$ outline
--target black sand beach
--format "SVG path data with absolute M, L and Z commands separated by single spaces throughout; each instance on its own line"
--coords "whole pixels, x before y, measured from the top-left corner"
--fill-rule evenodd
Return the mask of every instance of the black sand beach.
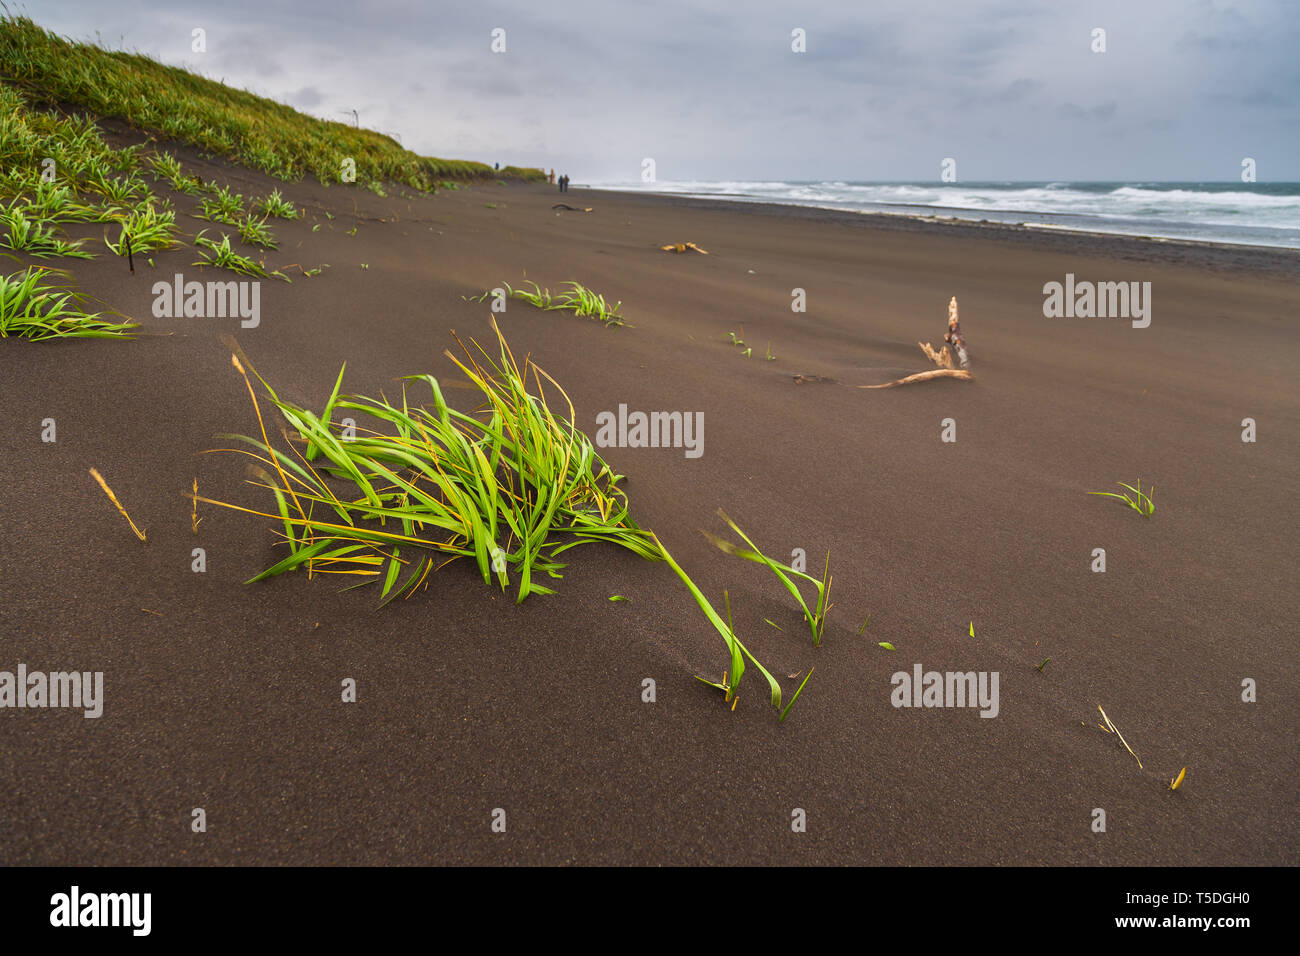
M 424 197 L 280 183 L 189 154 L 187 164 L 251 193 L 277 187 L 307 211 L 267 260 L 295 278 L 261 283 L 261 321 L 153 318 L 153 282 L 226 277 L 192 267 L 192 249 L 156 253 L 132 275 L 114 256 L 77 265 L 79 286 L 143 324 L 137 341 L 0 342 L 0 386 L 10 427 L 0 431 L 4 478 L 0 668 L 103 670 L 104 716 L 28 710 L 5 713 L 0 781 L 0 861 L 9 864 L 1044 864 L 1293 865 L 1297 862 L 1295 597 L 1299 260 L 1294 254 L 574 190 L 563 200 L 593 212 L 556 211 L 553 187 L 497 184 Z M 319 409 L 346 360 L 345 391 L 396 398 L 403 374 L 456 378 L 449 331 L 489 342 L 489 306 L 466 298 L 525 278 L 553 288 L 572 278 L 622 303 L 629 327 L 615 328 L 511 301 L 499 323 L 517 356 L 527 353 L 571 395 L 581 429 L 618 407 L 705 413 L 704 450 L 606 448 L 641 526 L 653 529 L 716 604 L 728 589 L 738 634 L 791 693 L 789 676 L 817 669 L 786 722 L 778 724 L 757 673 L 747 675 L 734 712 L 693 674 L 717 678 L 728 663 L 724 646 L 670 568 L 600 544 L 574 550 L 557 594 L 516 603 L 462 565 L 442 570 L 427 589 L 381 610 L 374 587 L 341 594 L 338 583 L 292 574 L 251 586 L 241 583 L 278 558 L 269 521 L 202 505 L 194 535 L 187 492 L 262 509 L 266 500 L 214 434 L 255 432 L 257 419 L 220 336 L 234 335 L 259 372 L 288 398 Z M 718 507 L 779 560 L 801 547 L 817 570 L 830 549 L 834 608 L 818 649 L 789 597 L 765 569 L 721 555 L 697 531 L 723 532 Z M 1152 321 L 1044 318 L 1042 285 L 1065 277 L 1152 283 Z M 998 672 L 999 714 L 891 706 L 891 674 L 927 670 Z M 857 389 L 927 368 L 916 341 L 938 342 L 956 295 L 977 378 L 874 391 Z M 1155 482 L 1157 511 L 1149 521 L 1094 492 Z M 141 544 L 86 471 L 101 472 L 148 541 Z M 1099 728 L 1099 703 L 1141 760 Z M 711 254 L 673 255 L 658 246 L 688 240 Z M 208 832 L 191 833 L 192 808 L 206 809 Z M 358 703 L 340 702 L 343 679 L 357 680 Z M 1107 573 L 1091 572 L 1092 549 L 1106 549 Z M 207 572 L 190 571 L 194 547 L 206 549 Z M 793 809 L 807 811 L 807 833 L 791 832 Z M 807 313 L 790 311 L 794 288 L 806 290 Z M 1257 421 L 1258 442 L 1240 440 L 1245 417 Z M 1092 832 L 1093 808 L 1106 809 L 1107 833 Z M 725 338 L 733 330 L 754 350 L 748 359 Z M 506 810 L 507 833 L 491 831 L 493 809 Z M 1258 684 L 1258 703 L 1242 703 L 1244 679 Z M 46 418 L 57 421 L 57 443 L 40 441 Z M 656 680 L 657 702 L 642 702 L 644 678 Z M 287 265 L 330 267 L 310 280 Z M 950 417 L 958 440 L 939 440 Z

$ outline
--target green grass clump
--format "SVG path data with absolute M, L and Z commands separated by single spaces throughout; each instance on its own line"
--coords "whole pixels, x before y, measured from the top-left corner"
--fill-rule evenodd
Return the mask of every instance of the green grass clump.
M 277 249 L 278 245 L 270 228 L 266 225 L 265 218 L 259 220 L 254 215 L 248 215 L 235 224 L 243 243 L 259 246 L 264 249 Z
M 502 175 L 537 181 L 545 178 L 542 170 L 508 167 L 499 173 L 486 164 L 420 156 L 407 150 L 390 137 L 352 125 L 313 118 L 287 106 L 159 62 L 141 54 L 109 50 L 59 37 L 24 16 L 0 17 L 0 76 L 49 101 L 66 103 L 101 116 L 119 119 L 288 181 L 311 174 L 324 183 L 343 182 L 344 159 L 353 159 L 358 184 L 397 182 L 427 191 L 441 180 L 462 179 L 492 180 Z
M 85 183 L 86 188 L 100 194 L 110 203 L 121 205 L 129 205 L 149 195 L 148 187 L 143 180 L 133 175 L 115 175 L 107 163 L 94 164 Z
M 294 220 L 300 218 L 300 213 L 291 201 L 285 200 L 278 189 L 267 196 L 254 202 L 253 207 L 255 212 L 261 213 L 265 216 L 272 216 L 289 220 Z
M 195 237 L 194 243 L 200 250 L 201 259 L 194 262 L 193 265 L 205 265 L 224 268 L 237 273 L 257 277 L 268 278 L 273 276 L 289 281 L 288 277 L 278 271 L 268 273 L 264 265 L 233 250 L 229 236 L 223 233 L 220 243 L 205 237 L 202 231 Z
M 198 195 L 202 192 L 203 186 L 202 181 L 196 176 L 185 174 L 182 165 L 178 159 L 165 152 L 152 155 L 149 161 L 154 174 L 155 180 L 166 180 L 174 190 L 190 195 Z
M 572 311 L 575 315 L 597 319 L 607 326 L 622 326 L 626 323 L 620 312 L 622 301 L 611 305 L 600 295 L 574 281 L 567 282 L 568 290 L 555 295 L 530 281 L 533 288 L 531 292 L 525 289 L 514 289 L 506 282 L 501 283 L 508 296 L 528 302 L 538 308 L 549 311 Z M 493 294 L 489 290 L 477 300 L 483 301 Z
M 41 182 L 36 184 L 30 197 L 16 199 L 10 204 L 10 208 L 21 201 L 25 213 L 50 223 L 102 221 L 105 216 L 102 212 L 78 201 L 77 194 L 72 187 L 54 182 Z
M 242 195 L 218 184 L 210 184 L 211 196 L 201 199 L 202 216 L 210 221 L 233 225 L 237 224 L 239 216 L 244 213 L 244 199 Z
M 70 242 L 55 236 L 53 222 L 28 218 L 26 211 L 12 204 L 8 209 L 0 209 L 0 243 L 8 248 L 41 258 L 56 256 L 89 259 L 94 255 L 80 248 L 84 240 Z
M 129 337 L 129 330 L 137 326 L 130 322 L 115 323 L 101 319 L 102 313 L 88 313 L 81 307 L 85 297 L 66 288 L 43 283 L 42 278 L 53 270 L 30 267 L 24 272 L 5 276 L 0 273 L 0 337 L 16 336 L 33 340 L 81 337 Z
M 661 557 L 652 537 L 631 519 L 620 479 L 597 454 L 590 439 L 573 424 L 574 410 L 561 386 L 527 359 L 519 367 L 494 321 L 500 356 L 494 360 L 474 342 L 482 362 L 464 344 L 465 360 L 446 352 L 480 392 L 484 402 L 478 414 L 466 414 L 447 406 L 437 380 L 430 375 L 407 376 L 432 390 L 432 406 L 412 407 L 405 386 L 400 402 L 341 395 L 342 370 L 320 416 L 282 399 L 257 375 L 268 396 L 306 448 L 288 453 L 272 447 L 250 382 L 262 439 L 233 435 L 220 436 L 253 446 L 258 486 L 272 492 L 276 511 L 258 511 L 207 499 L 196 499 L 278 520 L 290 554 L 250 580 L 257 581 L 301 567 L 311 573 L 341 573 L 380 583 L 382 602 L 413 593 L 445 564 L 463 557 L 474 561 L 486 584 L 495 578 L 504 591 L 513 572 L 519 575 L 517 602 L 534 593 L 554 593 L 534 580 L 539 573 L 558 579 L 564 566 L 556 558 L 568 549 L 591 542 L 611 542 L 652 561 Z M 568 418 L 557 415 L 546 402 L 543 377 L 567 405 Z M 357 422 L 347 435 L 333 421 L 340 412 Z M 235 356 L 234 364 L 248 381 L 245 363 Z M 530 376 L 537 393 L 527 391 Z
M 128 252 L 126 245 L 128 236 L 131 254 L 139 254 L 172 247 L 176 242 L 175 236 L 177 231 L 174 211 L 166 208 L 158 210 L 151 200 L 141 204 L 120 218 L 121 227 L 117 242 L 105 240 L 111 250 L 118 256 L 126 256 Z
M 1103 492 L 1090 492 L 1086 494 L 1116 498 L 1122 501 L 1145 518 L 1150 518 L 1155 509 L 1152 497 L 1154 490 L 1154 483 L 1148 493 L 1141 492 L 1141 484 L 1140 480 L 1137 488 L 1122 482 L 1116 483 L 1128 491 L 1122 494 Z

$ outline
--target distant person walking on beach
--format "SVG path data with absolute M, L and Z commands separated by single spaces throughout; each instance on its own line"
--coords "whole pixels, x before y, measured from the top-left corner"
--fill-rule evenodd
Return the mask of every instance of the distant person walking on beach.
M 560 192 L 567 192 L 569 183 L 569 178 L 567 174 L 561 176 L 560 181 Z
M 548 179 L 548 183 L 555 184 L 556 180 L 555 172 L 553 168 L 549 172 Z

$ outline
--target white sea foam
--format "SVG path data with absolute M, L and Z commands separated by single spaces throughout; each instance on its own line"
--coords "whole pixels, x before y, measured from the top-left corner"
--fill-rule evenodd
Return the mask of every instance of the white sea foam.
M 1062 181 L 1039 183 L 892 183 L 757 181 L 680 181 L 649 184 L 612 182 L 592 184 L 599 187 L 750 201 L 764 201 L 835 209 L 1011 222 L 1025 222 L 1089 231 L 1296 248 L 1300 248 L 1300 184 L 1249 184 L 1073 183 Z

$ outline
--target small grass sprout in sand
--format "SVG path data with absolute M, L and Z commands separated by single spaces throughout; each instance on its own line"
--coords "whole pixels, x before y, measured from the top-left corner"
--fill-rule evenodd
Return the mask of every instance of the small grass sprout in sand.
M 229 225 L 237 225 L 240 216 L 244 214 L 244 197 L 226 187 L 213 183 L 208 185 L 212 196 L 201 199 L 202 218 Z
M 111 251 L 118 256 L 126 257 L 128 237 L 130 253 L 139 254 L 170 248 L 175 245 L 177 229 L 174 211 L 167 209 L 157 210 L 151 200 L 137 206 L 120 219 L 121 227 L 117 242 L 105 241 Z
M 1128 491 L 1121 494 L 1105 492 L 1090 492 L 1086 494 L 1093 495 L 1111 497 L 1122 501 L 1145 518 L 1149 519 L 1154 512 L 1155 508 L 1152 497 L 1154 490 L 1154 483 L 1149 491 L 1144 493 L 1141 489 L 1141 482 L 1139 478 L 1137 489 L 1123 482 L 1116 483 Z
M 734 710 L 740 683 L 746 668 L 745 658 L 749 659 L 765 678 L 769 685 L 771 705 L 779 711 L 779 722 L 783 722 L 812 675 L 812 668 L 783 709 L 783 692 L 778 682 L 749 651 L 736 635 L 731 619 L 729 594 L 724 591 L 724 598 L 727 620 L 723 620 L 696 584 L 676 562 L 656 536 L 652 532 L 651 536 L 663 557 L 686 586 L 707 618 L 726 643 L 730 656 L 730 667 L 724 672 L 720 683 L 696 675 L 697 680 L 723 691 L 725 701 L 731 702 Z
M 173 190 L 189 195 L 196 196 L 203 192 L 204 184 L 197 176 L 186 175 L 179 160 L 167 152 L 159 152 L 150 157 L 149 162 L 156 180 L 166 180 Z
M 195 245 L 200 248 L 201 259 L 194 262 L 193 265 L 204 265 L 224 268 L 240 274 L 263 278 L 278 277 L 287 282 L 290 278 L 279 271 L 268 273 L 264 266 L 248 257 L 234 251 L 230 245 L 229 235 L 223 234 L 221 244 L 206 238 L 201 231 L 195 238 Z
M 266 216 L 271 216 L 288 220 L 297 220 L 300 216 L 300 212 L 291 201 L 285 200 L 277 188 L 267 196 L 253 203 L 253 210 Z
M 728 526 L 744 541 L 748 549 L 702 530 L 701 534 L 716 547 L 728 554 L 766 566 L 774 573 L 798 603 L 812 632 L 814 646 L 819 646 L 824 630 L 827 615 L 831 606 L 828 602 L 831 579 L 829 572 L 829 551 L 823 576 L 820 580 L 811 575 L 775 561 L 762 553 L 754 543 L 726 514 L 721 508 L 717 513 Z M 790 575 L 812 583 L 818 592 L 815 608 L 811 610 Z
M 14 336 L 35 340 L 82 337 L 130 337 L 130 330 L 136 327 L 136 322 L 114 323 L 101 318 L 102 313 L 88 313 L 80 307 L 86 297 L 68 289 L 43 283 L 42 279 L 55 271 L 33 266 L 24 272 L 6 276 L 0 273 L 0 338 Z
M 184 177 L 183 167 L 178 159 L 166 151 L 155 153 L 149 160 L 149 164 L 153 172 L 155 180 L 176 180 Z
M 91 175 L 85 180 L 85 185 L 89 190 L 99 193 L 108 201 L 120 205 L 129 205 L 148 196 L 149 192 L 147 185 L 140 179 L 133 176 L 113 176 L 105 166 L 97 165 L 92 170 Z
M 250 214 L 236 222 L 236 227 L 243 242 L 250 245 L 256 245 L 264 249 L 277 249 L 278 245 L 271 230 L 266 224 L 266 217 L 259 219 Z

